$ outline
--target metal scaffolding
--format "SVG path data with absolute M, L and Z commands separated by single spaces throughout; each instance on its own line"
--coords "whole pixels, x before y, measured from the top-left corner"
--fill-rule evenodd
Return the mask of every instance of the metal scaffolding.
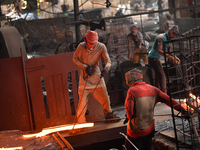
M 188 113 L 185 115 L 175 115 L 173 109 L 171 109 L 172 113 L 173 123 L 177 149 L 181 148 L 192 149 L 197 149 L 200 144 L 200 138 L 198 133 L 199 129 L 199 112 L 200 114 L 199 107 L 200 103 L 199 98 L 200 94 L 199 90 L 200 86 L 200 36 L 199 31 L 200 33 L 200 27 L 197 27 L 183 34 L 181 38 L 175 39 L 168 41 L 164 42 L 164 44 L 171 43 L 174 52 L 165 51 L 165 64 L 164 68 L 166 75 L 167 80 L 168 94 L 172 97 L 177 97 L 177 100 L 182 104 L 180 105 L 185 105 L 190 113 Z M 181 64 L 177 66 L 172 65 L 172 64 L 166 57 L 166 53 L 171 55 L 180 57 Z M 184 132 L 178 134 L 177 131 L 178 129 Z M 165 45 L 164 48 L 165 50 Z

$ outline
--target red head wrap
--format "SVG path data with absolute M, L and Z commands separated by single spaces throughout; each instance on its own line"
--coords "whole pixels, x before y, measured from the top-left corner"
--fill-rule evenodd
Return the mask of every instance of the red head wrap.
M 95 31 L 88 30 L 84 38 L 84 41 L 88 49 L 93 50 L 95 48 L 98 41 L 98 33 Z

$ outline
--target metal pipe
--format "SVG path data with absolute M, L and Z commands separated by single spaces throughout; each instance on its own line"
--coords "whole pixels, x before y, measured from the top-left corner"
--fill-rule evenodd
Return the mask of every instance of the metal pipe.
M 70 143 L 69 142 L 65 140 L 65 137 L 64 139 L 58 131 L 57 133 L 60 138 L 65 144 L 69 150 L 74 150 Z
M 139 150 L 128 138 L 124 133 L 120 132 L 118 133 L 122 135 L 130 142 L 130 144 L 137 150 Z
M 62 150 L 68 150 L 68 149 L 61 140 L 56 137 L 55 134 L 52 134 L 52 135 L 56 141 L 57 141 L 60 146 L 61 146 Z
M 163 42 L 164 44 L 163 43 L 164 56 L 166 71 L 167 85 L 171 84 L 170 83 L 169 76 L 169 72 L 167 64 L 167 59 L 166 54 L 167 54 L 166 50 L 166 46 L 165 42 Z M 175 120 L 174 112 L 173 105 L 172 101 L 171 88 L 168 89 L 170 94 L 169 93 L 170 99 L 171 109 L 173 124 L 173 126 L 176 127 Z M 174 128 L 174 133 L 176 141 L 176 144 L 177 150 L 179 150 L 178 139 L 176 130 Z M 171 41 L 172 43 L 174 42 L 172 41 Z
M 162 12 L 170 11 L 174 11 L 179 10 L 193 8 L 200 7 L 200 5 L 195 5 L 197 6 L 190 6 L 178 8 L 168 9 L 156 11 L 152 11 L 148 12 L 137 13 L 125 15 L 119 16 L 109 17 L 101 18 L 91 19 L 83 21 L 77 21 L 69 23 L 64 24 L 66 25 L 75 24 L 80 24 L 85 22 L 85 21 L 89 22 L 94 21 L 99 21 L 103 19 L 105 20 L 114 19 L 123 18 L 127 17 L 140 15 L 151 14 Z
M 74 0 L 74 17 L 75 21 L 79 21 L 79 14 L 78 16 L 79 12 L 79 5 L 78 7 L 79 3 L 78 5 L 78 0 Z M 76 37 L 76 41 L 79 42 L 81 40 L 80 33 L 80 25 L 79 24 L 75 24 Z
M 27 102 L 29 115 L 30 127 L 31 131 L 32 130 L 34 129 L 33 120 L 33 114 L 31 110 L 31 106 L 30 101 L 29 94 L 28 81 L 26 73 L 25 61 L 23 57 L 23 53 L 22 48 L 20 48 L 21 54 L 22 63 L 23 71 L 25 86 L 26 92 Z

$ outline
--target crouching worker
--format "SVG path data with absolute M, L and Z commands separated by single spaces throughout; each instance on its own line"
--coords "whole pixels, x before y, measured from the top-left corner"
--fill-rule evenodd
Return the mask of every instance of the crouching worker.
M 171 107 L 170 101 L 170 97 L 164 93 L 156 87 L 150 85 L 145 83 L 143 80 L 143 76 L 142 71 L 136 68 L 134 69 L 129 71 L 125 74 L 126 84 L 130 87 L 127 93 L 127 96 L 125 101 L 125 105 L 127 117 L 127 120 L 124 121 L 128 121 L 127 128 L 127 136 L 130 141 L 140 150 L 151 150 L 152 145 L 151 142 L 154 135 L 154 117 L 153 119 L 154 113 L 154 108 L 157 102 L 162 102 Z M 185 114 L 187 110 L 180 105 L 176 100 L 172 99 L 173 106 L 174 109 L 182 112 L 182 114 Z M 125 143 L 125 145 L 127 149 L 128 150 L 135 150 L 135 149 L 126 138 Z
M 96 31 L 94 31 L 88 30 L 84 38 L 84 42 L 80 43 L 77 48 L 74 54 L 73 58 L 73 62 L 81 68 L 81 73 L 79 79 L 79 89 L 78 87 L 79 100 L 77 112 L 76 116 L 77 118 L 78 123 L 85 123 L 86 121 L 85 114 L 87 110 L 88 100 L 89 93 L 92 93 L 95 100 L 96 99 L 102 105 L 105 117 L 105 119 L 111 119 L 113 122 L 120 121 L 119 117 L 115 114 L 113 113 L 110 105 L 110 101 L 109 97 L 105 83 L 104 78 L 102 78 L 110 69 L 111 65 L 111 61 L 107 52 L 107 50 L 106 46 L 102 43 L 98 42 L 98 35 Z M 101 58 L 102 57 L 103 57 L 105 65 L 104 69 L 100 70 L 99 66 L 99 62 Z

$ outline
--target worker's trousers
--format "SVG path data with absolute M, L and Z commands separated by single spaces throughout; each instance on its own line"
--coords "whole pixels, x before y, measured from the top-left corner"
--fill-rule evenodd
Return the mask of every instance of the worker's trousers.
M 77 117 L 78 123 L 85 123 L 86 121 L 85 114 L 87 110 L 88 100 L 89 100 L 88 97 L 90 93 L 93 93 L 94 100 L 95 99 L 101 104 L 103 108 L 104 114 L 105 116 L 108 113 L 112 112 L 112 110 L 110 104 L 110 100 L 109 96 L 107 92 L 107 88 L 105 87 L 99 87 L 95 89 L 95 92 L 94 89 L 85 89 L 85 90 L 81 88 L 79 88 L 78 92 L 79 96 L 79 100 L 77 112 Z M 94 94 L 93 92 L 94 90 Z
M 151 133 L 143 137 L 138 138 L 134 138 L 128 135 L 127 136 L 130 141 L 140 150 L 152 150 L 152 139 L 154 135 L 155 131 L 154 129 Z M 135 149 L 130 142 L 126 139 L 125 140 L 125 145 L 127 149 L 128 150 L 135 150 Z
M 155 73 L 155 86 L 157 87 L 163 92 L 167 94 L 166 84 L 166 80 L 164 71 L 161 63 L 159 59 L 155 58 L 149 58 L 149 63 L 150 65 L 153 69 Z
M 143 49 L 145 50 L 138 50 L 135 54 L 134 53 L 132 57 L 133 59 L 133 63 L 140 63 L 140 61 L 142 58 L 145 65 L 148 64 L 148 49 Z M 147 53 L 145 54 L 139 54 L 141 53 Z

